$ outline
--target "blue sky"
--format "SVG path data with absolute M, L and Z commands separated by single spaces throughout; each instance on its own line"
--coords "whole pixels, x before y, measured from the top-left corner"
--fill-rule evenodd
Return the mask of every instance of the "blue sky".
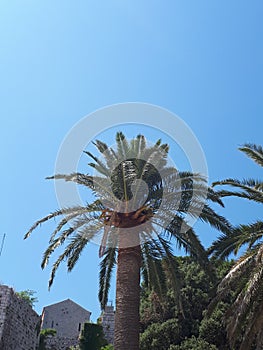
M 52 182 L 46 181 L 45 177 L 53 173 L 57 153 L 62 140 L 75 123 L 96 109 L 113 104 L 133 101 L 151 103 L 166 108 L 181 117 L 192 129 L 203 148 L 208 164 L 210 182 L 227 177 L 262 177 L 261 170 L 238 151 L 237 147 L 245 142 L 262 144 L 263 114 L 263 49 L 262 45 L 263 29 L 262 21 L 263 7 L 262 1 L 212 1 L 208 0 L 168 1 L 93 1 L 81 0 L 77 1 L 61 0 L 54 1 L 2 0 L 0 4 L 0 106 L 1 126 L 0 130 L 1 174 L 1 226 L 0 235 L 7 234 L 2 256 L 0 258 L 0 280 L 18 290 L 31 289 L 35 290 L 39 299 L 37 306 L 38 313 L 43 306 L 69 297 L 93 312 L 92 318 L 94 322 L 99 314 L 97 296 L 98 254 L 96 245 L 89 246 L 74 271 L 69 275 L 63 266 L 57 275 L 53 288 L 48 293 L 47 284 L 49 270 L 40 270 L 40 258 L 47 243 L 52 224 L 44 226 L 34 234 L 30 240 L 23 241 L 23 235 L 33 222 L 58 207 Z M 263 216 L 261 207 L 228 198 L 225 210 L 219 210 L 234 223 L 249 222 Z M 207 246 L 218 234 L 206 227 L 201 229 L 200 236 Z M 97 121 L 90 119 L 91 126 Z M 110 299 L 115 298 L 111 291 Z

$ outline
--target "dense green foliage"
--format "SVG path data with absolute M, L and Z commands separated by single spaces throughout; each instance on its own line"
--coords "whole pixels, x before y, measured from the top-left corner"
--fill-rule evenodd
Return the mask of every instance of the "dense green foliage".
M 217 347 L 214 345 L 210 344 L 204 340 L 193 336 L 194 337 L 189 338 L 184 341 L 179 345 L 171 345 L 168 350 L 217 350 Z
M 179 325 L 178 319 L 170 319 L 162 323 L 154 323 L 149 326 L 141 336 L 140 345 L 140 350 L 146 350 L 150 349 L 155 350 L 167 350 L 170 344 L 178 343 L 181 339 L 181 332 L 182 334 L 180 323 Z
M 91 350 L 89 349 L 95 350 L 99 350 L 104 346 L 108 343 L 107 342 L 104 337 L 102 325 L 91 323 L 84 323 L 83 329 L 81 331 L 79 342 L 79 349 L 82 350 Z
M 174 257 L 178 268 L 178 280 L 180 283 L 180 304 L 176 299 L 179 295 L 175 295 L 172 288 L 168 288 L 167 293 L 160 298 L 154 291 L 142 287 L 141 318 L 141 327 L 140 350 L 168 350 L 171 345 L 178 345 L 177 349 L 183 350 L 189 346 L 189 349 L 199 349 L 204 345 L 204 349 L 213 349 L 228 350 L 228 345 L 223 318 L 224 312 L 228 304 L 221 303 L 214 311 L 210 317 L 205 317 L 206 311 L 209 304 L 215 293 L 217 284 L 232 266 L 232 262 L 225 262 L 211 261 L 212 267 L 209 275 L 196 261 L 189 257 Z M 192 346 L 196 341 L 196 348 Z

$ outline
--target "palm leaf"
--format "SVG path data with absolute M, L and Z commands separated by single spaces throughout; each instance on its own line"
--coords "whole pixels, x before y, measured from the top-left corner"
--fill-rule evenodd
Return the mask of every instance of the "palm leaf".
M 104 257 L 100 264 L 99 283 L 99 299 L 101 306 L 102 309 L 104 309 L 106 305 L 108 300 L 108 296 L 110 285 L 113 270 L 116 264 L 116 260 L 117 250 L 116 245 L 113 245 L 113 247 L 109 247 L 105 252 Z
M 239 148 L 239 149 L 261 166 L 263 166 L 263 148 L 259 145 L 251 144 L 247 143 L 249 144 L 245 144 Z

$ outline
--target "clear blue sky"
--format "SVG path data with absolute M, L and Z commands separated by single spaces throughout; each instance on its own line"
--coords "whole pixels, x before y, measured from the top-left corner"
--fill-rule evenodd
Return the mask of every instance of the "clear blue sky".
M 98 256 L 97 245 L 90 245 L 73 272 L 68 274 L 63 266 L 60 270 L 50 293 L 47 289 L 49 270 L 40 270 L 40 258 L 46 245 L 52 225 L 44 226 L 34 234 L 30 240 L 23 241 L 23 235 L 33 222 L 58 207 L 52 182 L 45 181 L 45 177 L 53 173 L 57 151 L 64 137 L 74 124 L 86 115 L 101 107 L 119 102 L 140 101 L 162 106 L 177 114 L 190 126 L 204 149 L 209 169 L 210 182 L 227 177 L 262 177 L 262 172 L 236 149 L 244 142 L 263 144 L 262 134 L 263 124 L 263 22 L 263 4 L 261 0 L 247 1 L 206 0 L 170 1 L 163 2 L 153 0 L 113 1 L 64 0 L 50 1 L 16 0 L 1 0 L 0 7 L 0 113 L 1 118 L 0 139 L 1 149 L 1 225 L 0 236 L 7 234 L 2 256 L 0 258 L 0 281 L 13 287 L 17 290 L 34 289 L 39 299 L 36 310 L 40 312 L 43 306 L 69 297 L 93 312 L 92 320 L 96 320 L 100 311 L 97 296 Z M 227 199 L 225 210 L 219 210 L 234 223 L 249 222 L 262 216 L 262 208 L 242 203 L 233 199 Z M 206 245 L 214 239 L 217 233 L 206 227 L 199 234 Z M 110 299 L 115 298 L 111 291 Z

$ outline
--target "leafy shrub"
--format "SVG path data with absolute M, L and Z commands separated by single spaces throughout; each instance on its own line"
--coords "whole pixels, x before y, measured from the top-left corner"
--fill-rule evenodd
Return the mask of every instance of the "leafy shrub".
M 171 344 L 175 344 L 181 341 L 180 334 L 181 328 L 179 324 L 177 319 L 170 319 L 162 323 L 154 323 L 147 328 L 143 334 L 141 334 L 140 341 L 140 350 L 167 350 Z
M 179 345 L 171 345 L 168 350 L 217 350 L 217 347 L 214 345 L 209 343 L 202 339 L 199 339 L 195 337 L 193 337 L 188 339 L 187 339 L 184 341 Z

